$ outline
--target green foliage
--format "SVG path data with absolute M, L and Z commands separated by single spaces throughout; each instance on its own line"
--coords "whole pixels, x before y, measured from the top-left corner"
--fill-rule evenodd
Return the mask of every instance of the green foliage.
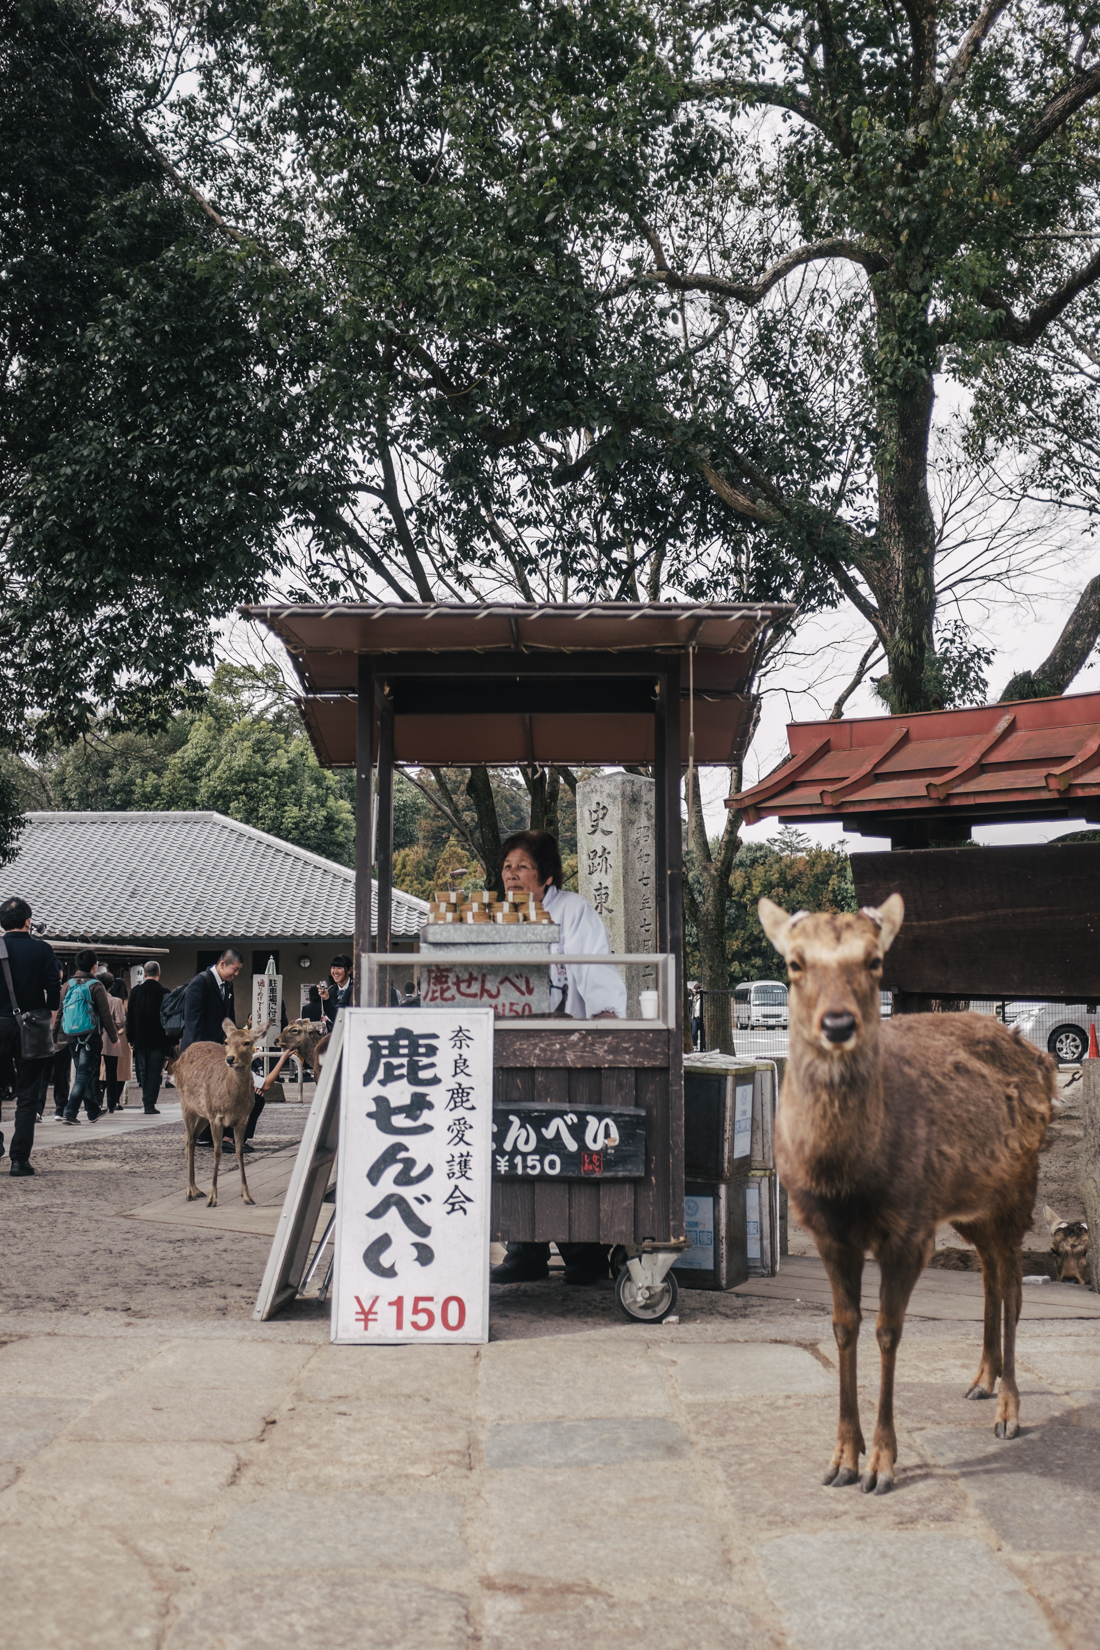
M 150 774 L 140 789 L 141 805 L 150 809 L 183 810 L 214 810 L 344 864 L 353 864 L 354 817 L 348 803 L 339 795 L 331 774 L 319 766 L 305 734 L 289 735 L 257 717 L 243 718 L 226 728 L 219 726 L 215 716 L 203 716 L 196 722 L 185 745 L 169 760 L 162 773 Z
M 786 826 L 765 842 L 743 844 L 734 859 L 726 915 L 726 946 L 730 984 L 762 978 L 787 980 L 785 965 L 766 938 L 757 915 L 757 905 L 762 896 L 771 899 L 788 911 L 854 911 L 857 907 L 849 857 L 843 848 L 817 847 L 799 830 Z M 697 972 L 699 960 L 696 937 L 689 931 L 686 955 L 689 971 Z
M 110 735 L 93 733 L 68 748 L 55 760 L 44 765 L 43 776 L 51 794 L 51 803 L 38 806 L 51 806 L 60 810 L 116 812 L 147 807 L 143 797 L 148 776 L 161 770 L 186 742 L 191 725 L 180 717 L 165 731 L 148 735 L 126 731 Z

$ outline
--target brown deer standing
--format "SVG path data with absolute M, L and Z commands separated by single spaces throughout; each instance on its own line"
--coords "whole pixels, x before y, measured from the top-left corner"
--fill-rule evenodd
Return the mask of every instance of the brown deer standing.
M 214 1147 L 213 1185 L 207 1201 L 210 1207 L 217 1206 L 217 1186 L 222 1150 L 223 1130 L 232 1129 L 244 1203 L 254 1204 L 246 1182 L 243 1149 L 246 1127 L 256 1097 L 251 1070 L 254 1048 L 268 1030 L 268 1022 L 256 1029 L 239 1030 L 227 1017 L 222 1024 L 227 1037 L 224 1045 L 211 1042 L 193 1042 L 170 1067 L 179 1095 L 186 1136 L 188 1178 L 187 1201 L 203 1196 L 195 1181 L 195 1137 L 204 1123 L 209 1123 Z
M 276 1046 L 290 1054 L 294 1055 L 318 1077 L 329 1043 L 329 1034 L 322 1032 L 317 1022 L 299 1018 L 283 1028 L 276 1040 Z
M 880 1024 L 881 960 L 903 921 L 903 900 L 894 893 L 878 908 L 854 914 L 787 914 L 766 898 L 758 903 L 762 926 L 788 966 L 790 1051 L 776 1123 L 776 1165 L 800 1221 L 812 1234 L 830 1279 L 840 1371 L 840 1412 L 837 1443 L 824 1483 L 839 1487 L 856 1482 L 865 1446 L 858 1415 L 856 1358 L 864 1252 L 870 1250 L 882 1269 L 876 1336 L 881 1354 L 880 1402 L 872 1446 L 861 1481 L 863 1490 L 881 1494 L 892 1489 L 897 1449 L 893 1413 L 895 1364 L 909 1296 L 933 1249 L 937 1222 L 948 1220 L 981 1257 L 985 1297 L 983 1352 L 968 1398 L 990 1398 L 1000 1377 L 995 1433 L 1009 1439 L 1019 1432 L 1019 1395 L 1014 1373 L 1015 1332 L 1021 1304 L 1021 1245 L 1033 1212 L 1040 1149 L 1050 1118 L 1056 1063 L 991 1018 L 967 1014 L 905 1016 Z

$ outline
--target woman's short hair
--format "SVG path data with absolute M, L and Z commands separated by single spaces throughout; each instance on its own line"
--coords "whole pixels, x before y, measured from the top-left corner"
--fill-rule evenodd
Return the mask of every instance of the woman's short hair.
M 502 844 L 502 863 L 512 851 L 519 849 L 527 853 L 535 865 L 541 883 L 549 883 L 560 889 L 563 884 L 564 876 L 558 841 L 551 833 L 543 830 L 521 830 L 510 835 Z
M 330 967 L 339 967 L 350 973 L 352 969 L 352 958 L 345 954 L 337 954 L 331 960 Z

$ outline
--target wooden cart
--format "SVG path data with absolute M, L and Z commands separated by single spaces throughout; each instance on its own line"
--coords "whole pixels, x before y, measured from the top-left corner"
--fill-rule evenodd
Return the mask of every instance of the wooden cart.
M 667 1271 L 684 1244 L 681 821 L 681 775 L 690 742 L 696 764 L 726 764 L 740 757 L 753 720 L 748 689 L 759 644 L 784 607 L 672 604 L 421 606 L 250 607 L 285 644 L 305 690 L 299 704 L 322 764 L 357 767 L 356 933 L 360 1002 L 388 1002 L 389 965 L 408 973 L 409 957 L 391 952 L 388 922 L 392 884 L 393 775 L 395 763 L 463 765 L 568 764 L 647 765 L 654 775 L 658 934 L 657 961 L 663 990 L 659 1021 L 499 1020 L 495 1042 L 495 1107 L 549 1106 L 564 1112 L 603 1107 L 644 1111 L 644 1170 L 630 1179 L 593 1170 L 577 1178 L 495 1180 L 491 1230 L 496 1241 L 584 1241 L 623 1246 L 629 1256 L 619 1297 L 631 1315 L 655 1321 L 672 1309 L 676 1286 Z

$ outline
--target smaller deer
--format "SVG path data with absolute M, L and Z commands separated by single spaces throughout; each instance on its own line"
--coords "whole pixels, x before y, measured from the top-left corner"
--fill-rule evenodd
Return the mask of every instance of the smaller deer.
M 195 1137 L 204 1123 L 209 1123 L 214 1147 L 213 1183 L 208 1199 L 209 1207 L 217 1206 L 217 1186 L 222 1150 L 223 1130 L 232 1129 L 244 1203 L 254 1204 L 247 1185 L 243 1152 L 245 1129 L 256 1098 L 251 1069 L 254 1049 L 267 1032 L 269 1022 L 255 1029 L 239 1030 L 227 1017 L 223 1022 L 226 1043 L 194 1042 L 182 1053 L 171 1068 L 179 1095 L 186 1134 L 188 1177 L 187 1201 L 203 1196 L 195 1181 Z
M 307 1019 L 299 1019 L 289 1023 L 280 1033 L 276 1040 L 276 1046 L 297 1057 L 303 1065 L 309 1067 L 319 1078 L 322 1063 L 329 1044 L 329 1033 L 322 1033 L 318 1023 Z
M 1044 1206 L 1044 1217 L 1051 1235 L 1051 1251 L 1058 1263 L 1058 1281 L 1086 1284 L 1086 1269 L 1089 1244 L 1089 1229 L 1086 1221 L 1067 1221 L 1058 1216 L 1050 1206 Z

